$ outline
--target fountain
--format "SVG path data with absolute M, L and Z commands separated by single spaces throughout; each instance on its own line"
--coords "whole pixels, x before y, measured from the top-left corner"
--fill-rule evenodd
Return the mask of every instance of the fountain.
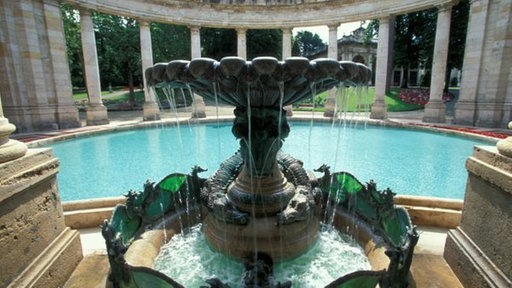
M 371 73 L 367 67 L 358 63 L 328 59 L 310 60 L 294 56 L 282 62 L 270 57 L 259 57 L 249 61 L 236 57 L 225 57 L 218 62 L 207 58 L 156 64 L 144 72 L 149 85 L 162 88 L 171 94 L 174 88 L 184 89 L 216 102 L 235 106 L 232 132 L 240 142 L 240 150 L 224 161 L 208 180 L 199 176 L 203 168 L 195 166 L 190 174 L 172 173 L 156 184 L 148 181 L 141 192 L 129 191 L 125 205 L 120 205 L 115 208 L 111 219 L 102 226 L 112 272 L 110 277 L 115 287 L 185 287 L 153 268 L 153 262 L 162 245 L 178 233 L 184 233 L 197 223 L 201 223 L 208 245 L 214 250 L 246 262 L 243 284 L 247 287 L 288 287 L 294 283 L 277 283 L 271 279 L 273 263 L 295 258 L 310 249 L 316 242 L 320 223 L 325 222 L 353 236 L 364 248 L 374 271 L 357 271 L 340 277 L 326 287 L 406 287 L 410 280 L 408 274 L 418 235 L 405 209 L 393 205 L 393 192 L 388 189 L 380 191 L 372 180 L 365 185 L 348 172 L 331 172 L 326 164 L 314 170 L 324 175 L 318 178 L 311 172 L 305 170 L 300 160 L 279 151 L 290 130 L 283 107 L 300 101 L 337 86 L 364 85 L 369 81 Z M 227 287 L 217 279 L 204 279 L 212 287 Z

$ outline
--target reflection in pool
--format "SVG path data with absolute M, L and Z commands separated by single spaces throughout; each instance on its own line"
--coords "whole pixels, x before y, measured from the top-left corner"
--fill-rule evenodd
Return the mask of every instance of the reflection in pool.
M 307 170 L 313 170 L 324 164 L 330 165 L 332 171 L 348 171 L 362 181 L 374 180 L 381 189 L 389 187 L 397 194 L 430 196 L 459 199 L 463 198 L 466 180 L 465 159 L 472 154 L 473 145 L 489 145 L 485 142 L 443 134 L 404 129 L 360 125 L 355 128 L 321 123 L 315 123 L 313 130 L 311 123 L 290 121 L 291 131 L 283 146 L 282 151 L 302 160 Z M 52 144 L 55 156 L 60 159 L 61 165 L 58 177 L 60 194 L 63 201 L 119 196 L 131 189 L 142 190 L 143 183 L 148 179 L 158 181 L 172 172 L 189 173 L 192 166 L 198 165 L 209 170 L 200 175 L 205 178 L 215 171 L 221 162 L 233 154 L 239 146 L 231 132 L 231 123 L 223 124 L 181 125 L 179 129 L 175 127 L 140 129 L 88 137 Z

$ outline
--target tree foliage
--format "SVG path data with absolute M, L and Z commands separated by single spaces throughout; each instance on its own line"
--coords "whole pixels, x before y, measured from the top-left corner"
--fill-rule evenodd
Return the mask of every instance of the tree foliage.
M 201 42 L 202 56 L 214 59 L 219 60 L 224 57 L 229 56 L 237 56 L 237 35 L 236 31 L 232 29 L 210 28 L 201 28 Z
M 270 56 L 281 60 L 282 54 L 282 31 L 279 29 L 252 29 L 247 31 L 247 55 L 248 59 L 252 59 L 256 57 L 263 56 Z
M 293 55 L 306 57 L 319 50 L 323 49 L 327 46 L 321 39 L 318 34 L 314 34 L 309 31 L 299 31 L 293 40 L 292 53 Z
M 83 60 L 79 16 L 78 11 L 74 10 L 71 6 L 66 4 L 62 6 L 61 11 L 66 44 L 66 50 L 73 87 L 84 87 L 85 84 L 83 68 Z
M 201 36 L 202 56 L 219 60 L 220 59 L 227 56 L 237 56 L 237 32 L 233 29 L 209 28 L 201 28 Z M 250 29 L 246 31 L 247 58 L 249 60 L 259 56 L 271 56 L 280 59 L 282 52 L 282 48 L 281 44 L 282 34 L 281 30 L 271 29 Z
M 153 59 L 155 63 L 160 62 L 167 62 L 180 59 L 191 59 L 190 38 L 190 30 L 185 26 L 160 23 L 151 23 L 150 29 L 151 29 L 152 46 L 153 54 Z

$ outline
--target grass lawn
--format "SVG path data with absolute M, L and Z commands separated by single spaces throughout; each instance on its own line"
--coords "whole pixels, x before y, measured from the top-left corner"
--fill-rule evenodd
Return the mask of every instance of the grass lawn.
M 360 111 L 364 111 L 365 107 L 365 103 L 369 108 L 375 99 L 375 88 L 370 86 L 367 90 L 369 95 L 366 95 L 365 89 L 363 89 L 358 103 L 356 89 L 352 88 L 348 88 L 348 96 L 347 107 L 349 112 Z M 392 88 L 390 92 L 386 95 L 385 100 L 389 112 L 418 110 L 423 108 L 424 106 L 405 103 L 398 98 L 398 94 L 401 88 Z M 128 101 L 129 93 L 125 90 L 118 90 L 111 93 L 107 91 L 100 92 L 106 101 L 112 103 Z M 87 99 L 87 93 L 83 92 L 73 94 L 74 101 Z M 144 96 L 142 91 L 136 91 L 135 96 L 137 101 L 143 101 Z M 324 101 L 327 96 L 327 92 L 323 92 L 317 96 L 317 101 Z M 296 110 L 311 111 L 311 107 L 300 107 L 293 108 Z M 320 105 L 314 109 L 317 111 L 322 111 L 325 109 Z M 112 96 L 108 95 L 112 94 Z
M 112 92 L 112 93 L 108 91 L 101 91 L 101 94 L 104 100 L 106 100 L 109 102 L 124 102 L 128 101 L 129 97 L 129 92 L 125 90 L 119 90 Z M 85 100 L 87 99 L 87 94 L 88 93 L 84 92 L 73 93 L 73 99 L 74 101 Z M 142 92 L 141 91 L 137 91 L 136 90 L 135 95 L 136 100 L 143 100 L 144 96 Z
M 358 101 L 357 93 L 355 88 L 349 88 L 347 92 L 348 93 L 347 108 L 347 112 L 364 111 L 366 104 L 369 108 L 375 99 L 375 87 L 369 87 L 367 91 L 367 96 L 364 88 L 360 91 L 362 91 Z M 398 94 L 401 88 L 392 88 L 390 92 L 386 95 L 385 99 L 385 103 L 387 104 L 388 111 L 392 112 L 403 111 L 409 111 L 421 109 L 424 107 L 421 105 L 417 105 L 405 103 L 398 98 Z M 323 92 L 316 97 L 323 100 L 327 97 L 327 92 Z M 297 110 L 311 111 L 311 107 L 298 107 Z M 315 110 L 318 111 L 324 111 L 323 107 L 316 107 Z

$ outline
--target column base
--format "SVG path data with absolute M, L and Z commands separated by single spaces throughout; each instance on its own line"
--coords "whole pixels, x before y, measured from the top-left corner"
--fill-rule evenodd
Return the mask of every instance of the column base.
M 150 101 L 143 103 L 143 120 L 146 121 L 153 121 L 160 120 L 160 110 L 156 102 L 148 102 Z
M 334 89 L 332 89 L 328 91 L 328 96 L 325 103 L 324 108 L 324 114 L 323 116 L 327 118 L 332 118 L 336 117 L 335 112 L 336 104 L 335 93 Z
M 370 119 L 376 119 L 383 120 L 388 118 L 387 111 L 387 106 L 384 101 L 376 101 L 371 105 Z
M 206 116 L 206 114 L 205 109 L 206 109 L 204 101 L 202 97 L 197 95 L 194 95 L 194 101 L 192 109 L 193 109 L 192 114 L 192 118 L 205 118 Z
M 456 103 L 455 108 L 455 114 L 454 116 L 453 123 L 459 125 L 474 126 L 475 118 L 476 103 L 473 101 L 468 101 L 460 100 Z
M 57 109 L 57 119 L 58 128 L 61 129 L 65 129 L 81 127 L 81 123 L 79 120 L 78 112 L 77 108 L 73 105 L 62 105 L 64 106 L 59 106 Z
M 107 111 L 106 107 L 104 105 L 100 104 L 98 105 L 88 105 L 86 109 L 87 121 L 87 125 L 91 126 L 108 124 L 109 122 Z
M 496 146 L 500 154 L 512 158 L 512 137 L 508 137 L 505 139 L 501 139 L 503 140 L 498 141 Z
M 459 228 L 458 229 L 449 231 L 447 236 L 444 253 L 444 257 L 446 261 L 462 283 L 464 287 L 473 287 L 477 288 L 492 287 L 511 287 L 512 283 L 510 279 L 501 271 L 497 265 L 490 260 L 487 256 L 471 239 L 471 238 Z
M 21 157 L 25 155 L 27 151 L 27 146 L 23 143 L 12 139 L 8 139 L 8 141 L 0 146 L 0 163 L 4 163 Z
M 440 100 L 430 100 L 425 107 L 423 119 L 422 121 L 428 123 L 444 123 L 446 122 L 445 111 L 445 104 Z
M 289 117 L 293 116 L 293 111 L 292 107 L 293 109 L 292 105 L 288 105 L 282 108 L 286 111 L 286 116 Z
M 24 143 L 14 140 L 8 138 L 10 134 L 16 130 L 16 127 L 8 122 L 7 118 L 1 117 L 0 120 L 0 163 L 4 163 L 21 157 L 25 155 L 27 150 L 27 146 Z

